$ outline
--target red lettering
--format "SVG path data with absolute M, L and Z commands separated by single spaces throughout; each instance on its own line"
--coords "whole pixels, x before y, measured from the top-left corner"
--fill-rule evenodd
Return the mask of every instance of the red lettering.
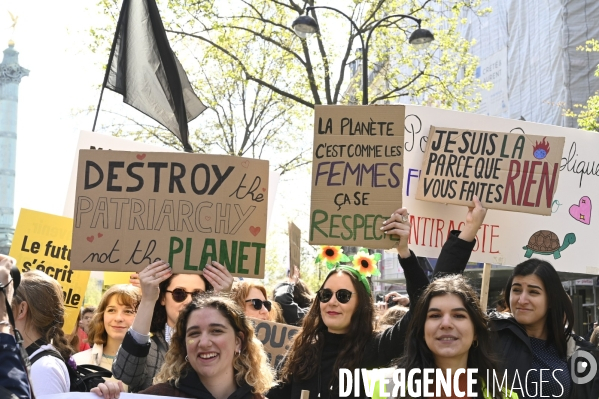
M 508 175 L 503 203 L 506 204 L 508 200 L 508 196 L 510 193 L 510 189 L 512 195 L 511 202 L 512 206 L 515 202 L 515 193 L 514 182 L 520 173 L 520 163 L 516 160 L 511 160 Z M 515 174 L 512 174 L 514 165 L 516 168 Z
M 518 198 L 517 205 L 521 205 L 522 201 L 522 196 L 524 192 L 524 189 L 527 178 L 529 164 L 529 160 L 524 162 L 524 167 L 518 195 Z
M 493 238 L 497 238 L 499 237 L 498 233 L 497 235 L 492 234 L 494 233 L 494 229 L 495 227 L 499 228 L 499 226 L 497 225 L 491 225 L 491 233 L 490 248 L 490 252 L 491 254 L 495 253 L 499 253 L 499 251 L 493 251 Z
M 536 202 L 536 206 L 538 207 L 540 203 L 543 190 L 543 186 L 545 183 L 545 192 L 547 204 L 546 207 L 551 208 L 554 189 L 558 174 L 558 170 L 559 164 L 557 163 L 554 164 L 553 173 L 552 172 L 551 183 L 549 180 L 549 176 L 548 163 L 544 163 L 540 181 L 539 186 Z
M 529 201 L 530 190 L 532 185 L 536 183 L 537 181 L 538 180 L 534 179 L 535 174 L 534 174 L 536 166 L 542 165 L 542 161 L 533 161 L 531 164 L 531 168 L 529 174 L 528 180 L 526 186 L 526 190 L 524 194 L 524 199 L 523 206 L 535 207 L 535 204 Z M 540 193 L 541 189 L 539 186 L 539 191 Z
M 443 219 L 437 219 L 437 231 L 436 236 L 435 247 L 439 247 L 440 245 L 442 246 L 444 242 L 443 237 L 444 239 L 442 230 L 444 227 L 444 225 L 445 223 Z M 439 236 L 441 236 L 441 244 L 439 244 Z
M 455 225 L 453 220 L 450 220 L 449 226 L 448 229 L 447 237 L 449 237 L 451 233 L 451 231 L 455 230 Z
M 431 218 L 423 218 L 424 220 L 424 226 L 422 234 L 423 238 L 422 242 L 422 246 L 426 246 L 425 243 L 426 229 L 427 221 Z

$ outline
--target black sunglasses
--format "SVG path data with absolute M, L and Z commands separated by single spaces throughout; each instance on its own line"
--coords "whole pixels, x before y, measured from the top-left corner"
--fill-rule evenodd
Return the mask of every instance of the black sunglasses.
M 265 309 L 270 312 L 271 310 L 271 301 L 265 300 L 267 301 L 263 301 L 260 299 L 247 299 L 249 300 L 245 300 L 245 302 L 252 302 L 254 309 L 259 310 L 261 309 L 264 304 Z
M 318 296 L 321 303 L 325 303 L 329 302 L 332 298 L 334 293 L 339 303 L 345 304 L 349 302 L 353 293 L 346 289 L 341 289 L 335 292 L 327 288 L 325 288 L 318 291 Z
M 179 303 L 184 301 L 187 299 L 188 295 L 195 295 L 204 292 L 203 290 L 195 290 L 192 292 L 188 292 L 181 288 L 177 288 L 171 291 L 167 290 L 166 292 L 171 293 L 174 301 Z

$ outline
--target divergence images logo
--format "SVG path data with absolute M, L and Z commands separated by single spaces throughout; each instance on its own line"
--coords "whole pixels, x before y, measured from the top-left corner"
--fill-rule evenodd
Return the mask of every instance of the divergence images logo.
M 596 359 L 588 352 L 581 350 L 576 350 L 571 358 L 571 366 L 570 368 L 572 381 L 576 384 L 585 384 L 591 381 L 595 377 L 598 368 Z

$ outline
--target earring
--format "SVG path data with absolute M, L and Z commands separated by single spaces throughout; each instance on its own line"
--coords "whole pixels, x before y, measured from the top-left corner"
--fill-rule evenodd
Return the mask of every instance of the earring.
M 189 362 L 187 354 L 185 357 L 185 361 L 188 362 Z
M 478 346 L 478 341 L 476 340 L 474 340 L 472 346 L 473 348 L 477 348 Z
M 241 352 L 242 351 L 238 350 L 235 352 L 236 356 L 239 356 Z

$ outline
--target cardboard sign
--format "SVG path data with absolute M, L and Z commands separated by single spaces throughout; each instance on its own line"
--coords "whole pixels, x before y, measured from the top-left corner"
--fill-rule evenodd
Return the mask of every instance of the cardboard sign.
M 256 336 L 262 343 L 272 366 L 276 369 L 278 365 L 289 349 L 292 338 L 302 329 L 297 327 L 286 324 L 279 323 L 250 318 L 254 326 Z
M 411 227 L 409 246 L 418 256 L 437 258 L 451 230 L 462 228 L 467 210 L 465 206 L 461 206 L 416 200 L 417 187 L 419 183 L 424 156 L 431 126 L 449 126 L 463 130 L 508 132 L 516 135 L 537 136 L 541 138 L 565 138 L 564 150 L 561 154 L 559 184 L 552 201 L 552 217 L 519 212 L 505 212 L 490 209 L 477 235 L 477 240 L 470 261 L 514 266 L 530 258 L 538 258 L 548 261 L 559 271 L 593 274 L 599 274 L 599 261 L 593 249 L 597 246 L 596 239 L 599 235 L 599 216 L 595 215 L 599 201 L 599 166 L 596 148 L 599 148 L 599 135 L 595 132 L 589 132 L 570 128 L 540 124 L 514 119 L 508 119 L 406 104 L 403 204 L 409 211 Z M 552 147 L 550 153 L 559 151 Z
M 311 203 L 309 244 L 360 246 L 376 249 L 388 249 L 394 246 L 394 240 L 380 232 L 381 223 L 402 205 L 401 191 L 404 171 L 403 160 L 405 106 L 316 106 L 315 113 Z
M 264 273 L 268 193 L 268 161 L 226 156 L 174 153 L 80 150 L 73 227 L 73 263 L 83 270 L 125 271 L 138 270 L 157 259 L 168 259 L 174 273 L 199 273 L 212 259 L 220 262 L 235 276 L 262 278 Z
M 289 267 L 290 273 L 293 273 L 294 266 L 300 269 L 301 263 L 301 231 L 293 222 L 289 222 L 289 230 L 288 228 L 290 250 L 289 251 Z
M 105 134 L 96 133 L 87 131 L 81 131 L 77 145 L 77 152 L 75 156 L 71 177 L 67 193 L 63 215 L 68 217 L 72 217 L 74 210 L 76 180 L 78 164 L 78 150 L 86 149 L 132 151 L 144 153 L 147 152 L 179 152 L 171 147 L 158 147 L 158 146 L 130 140 Z M 280 174 L 270 169 L 268 183 L 268 216 L 269 226 L 273 219 L 271 216 L 274 205 Z
M 40 270 L 59 282 L 63 290 L 66 314 L 63 329 L 66 335 L 72 333 L 82 305 L 90 275 L 90 271 L 76 271 L 71 269 L 71 253 L 72 219 L 26 209 L 21 209 L 9 255 L 16 259 L 19 270 L 23 273 L 32 270 Z
M 422 200 L 470 206 L 475 194 L 486 208 L 546 215 L 551 215 L 553 196 L 557 189 L 561 159 L 565 138 L 491 132 L 486 130 L 447 128 L 431 126 L 427 146 L 422 165 L 416 198 Z

